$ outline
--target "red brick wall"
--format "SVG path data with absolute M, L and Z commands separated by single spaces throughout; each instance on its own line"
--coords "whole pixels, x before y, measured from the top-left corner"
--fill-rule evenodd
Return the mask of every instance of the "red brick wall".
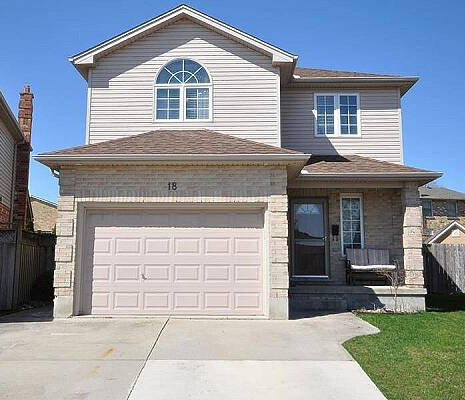
M 7 206 L 0 202 L 0 227 L 3 227 L 9 224 L 10 209 Z
M 27 222 L 28 181 L 31 147 L 30 143 L 31 137 L 33 102 L 33 95 L 30 90 L 30 87 L 26 85 L 20 96 L 18 115 L 18 123 L 25 137 L 25 141 L 17 145 L 16 162 L 16 168 L 15 191 L 13 207 L 13 223 L 20 226 L 26 226 Z

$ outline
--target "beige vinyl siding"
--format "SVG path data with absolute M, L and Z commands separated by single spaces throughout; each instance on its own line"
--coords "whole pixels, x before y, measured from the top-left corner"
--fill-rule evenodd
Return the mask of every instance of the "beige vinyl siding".
M 360 94 L 360 110 L 361 136 L 354 137 L 346 136 L 322 137 L 314 137 L 314 117 L 313 113 L 314 91 L 308 88 L 297 89 L 291 88 L 281 90 L 281 114 L 282 146 L 293 149 L 314 154 L 354 154 L 391 162 L 402 163 L 402 148 L 400 102 L 398 89 L 357 90 L 351 89 L 345 92 Z M 331 91 L 332 94 L 345 91 Z M 324 93 L 323 90 L 316 93 Z
M 114 52 L 99 60 L 91 72 L 89 119 L 89 142 L 93 143 L 157 129 L 172 129 L 205 128 L 273 145 L 279 145 L 280 137 L 279 94 L 279 69 L 272 66 L 270 58 L 211 30 L 187 20 L 182 20 Z M 173 122 L 155 122 L 153 116 L 154 80 L 161 67 L 171 60 L 183 57 L 192 58 L 207 68 L 212 79 L 213 107 L 213 121 Z
M 0 192 L 1 202 L 8 207 L 11 208 L 11 197 L 13 173 L 15 152 L 15 143 L 11 136 L 7 132 L 6 126 L 0 121 Z

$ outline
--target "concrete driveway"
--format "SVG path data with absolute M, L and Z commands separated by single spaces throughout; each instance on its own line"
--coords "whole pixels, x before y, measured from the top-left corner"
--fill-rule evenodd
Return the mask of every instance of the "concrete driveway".
M 299 399 L 365 399 L 376 400 L 385 398 L 341 345 L 345 340 L 358 335 L 375 333 L 377 329 L 348 313 L 320 316 L 289 321 L 114 318 L 79 318 L 51 321 L 49 310 L 44 309 L 15 314 L 0 318 L 0 391 L 2 399 L 40 400 L 45 399 L 151 400 L 156 399 Z

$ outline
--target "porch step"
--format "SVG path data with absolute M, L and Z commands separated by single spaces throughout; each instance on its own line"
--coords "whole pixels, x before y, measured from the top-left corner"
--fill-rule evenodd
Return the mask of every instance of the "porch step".
M 327 294 L 307 294 L 299 295 L 293 294 L 295 295 L 291 295 L 289 299 L 290 309 L 295 312 L 318 311 L 344 311 L 348 310 L 348 306 L 346 298 L 343 296 Z

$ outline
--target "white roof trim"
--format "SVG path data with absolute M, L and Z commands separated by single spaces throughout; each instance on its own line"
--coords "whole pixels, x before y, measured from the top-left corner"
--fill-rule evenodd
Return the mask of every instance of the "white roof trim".
M 196 21 L 204 26 L 208 26 L 256 49 L 271 56 L 273 63 L 293 63 L 297 58 L 297 56 L 283 50 L 218 20 L 185 5 L 182 5 L 176 8 L 150 20 L 84 51 L 69 58 L 69 60 L 85 77 L 88 68 L 92 66 L 98 57 L 109 52 L 113 47 L 121 47 L 132 41 L 136 40 L 138 36 L 145 34 L 149 31 L 161 28 L 173 20 L 185 17 Z
M 212 161 L 276 161 L 299 162 L 306 162 L 311 155 L 305 154 L 275 154 L 270 154 L 115 154 L 67 155 L 37 155 L 33 156 L 34 159 L 46 165 L 57 165 L 99 162 L 97 163 L 119 162 L 128 163 L 141 162 L 157 162 L 161 161 L 172 162 Z
M 454 228 L 460 229 L 461 231 L 465 233 L 465 226 L 464 226 L 457 221 L 455 221 L 451 223 L 451 224 L 444 228 L 426 243 L 428 244 L 432 244 L 436 243 L 439 239 L 449 232 Z
M 420 178 L 437 178 L 443 175 L 441 172 L 418 171 L 402 172 L 369 172 L 347 173 L 342 172 L 340 173 L 319 173 L 309 172 L 304 169 L 302 169 L 300 176 L 302 178 L 334 179 L 338 179 L 345 180 L 343 179 L 364 178 L 374 178 L 379 179 L 386 178 L 399 178 L 403 177 Z

